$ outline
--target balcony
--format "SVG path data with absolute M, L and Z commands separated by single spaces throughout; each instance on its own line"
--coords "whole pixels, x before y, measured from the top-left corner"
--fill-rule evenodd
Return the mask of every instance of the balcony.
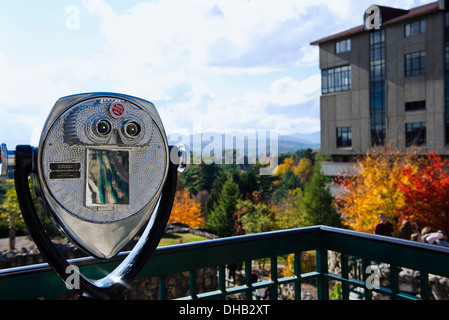
M 181 299 L 195 300 L 208 299 L 226 299 L 238 294 L 247 300 L 251 300 L 255 291 L 260 288 L 269 288 L 276 293 L 281 285 L 290 284 L 294 289 L 294 299 L 301 299 L 301 283 L 315 278 L 318 300 L 329 300 L 331 288 L 330 283 L 341 283 L 341 296 L 343 300 L 349 300 L 352 292 L 357 292 L 366 300 L 372 299 L 374 293 L 379 293 L 392 299 L 426 300 L 430 298 L 429 274 L 449 277 L 449 248 L 370 234 L 322 226 L 286 230 L 190 243 L 159 248 L 139 275 L 139 279 L 158 278 L 158 295 L 160 300 L 167 300 L 166 280 L 168 275 L 188 271 L 189 294 Z M 31 299 L 36 298 L 59 299 L 60 294 L 68 291 L 65 285 L 47 264 L 34 265 L 0 270 L 0 299 Z M 71 264 L 78 265 L 83 274 L 92 278 L 100 278 L 114 269 L 126 255 L 125 251 L 112 260 L 103 262 L 90 258 L 82 258 L 71 260 Z M 368 265 L 382 263 L 390 265 L 390 279 L 388 287 L 376 286 L 371 289 L 366 280 L 371 274 L 363 272 Z M 420 292 L 414 295 L 402 292 L 398 280 L 399 266 L 419 271 Z M 217 289 L 207 292 L 199 292 L 196 284 L 198 269 L 217 267 Z M 252 261 L 263 258 L 270 258 L 270 275 L 269 280 L 252 283 L 251 277 Z M 227 286 L 226 265 L 243 262 L 244 285 Z M 294 253 L 294 275 L 286 277 L 278 277 L 278 257 Z M 300 266 L 301 252 L 312 251 L 316 252 L 316 270 L 309 272 L 302 272 Z M 340 253 L 340 273 L 331 273 L 328 268 L 328 252 Z M 358 261 L 361 272 L 358 277 L 350 276 L 350 269 L 355 266 L 354 261 Z M 269 298 L 275 300 L 280 297 L 273 293 Z

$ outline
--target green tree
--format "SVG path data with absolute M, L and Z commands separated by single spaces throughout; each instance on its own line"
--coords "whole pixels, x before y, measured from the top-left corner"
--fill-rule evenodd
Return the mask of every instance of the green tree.
M 210 193 L 215 181 L 222 171 L 221 167 L 214 163 L 210 164 L 206 164 L 202 162 L 201 164 L 192 164 L 187 172 L 180 176 L 183 184 L 189 191 L 193 195 L 197 195 L 201 191 L 206 190 Z
M 234 235 L 234 227 L 235 223 L 234 218 L 234 214 L 236 209 L 236 205 L 241 196 L 238 185 L 234 180 L 232 175 L 228 174 L 227 178 L 223 185 L 223 187 L 218 195 L 217 203 L 206 218 L 205 227 L 209 229 L 214 233 L 221 237 L 231 236 Z
M 23 219 L 17 198 L 16 190 L 13 188 L 7 191 L 5 195 L 2 203 L 0 207 L 0 218 L 9 221 L 9 243 L 10 249 L 15 249 L 16 225 L 16 223 L 24 223 Z
M 326 177 L 321 172 L 321 167 L 319 163 L 316 163 L 309 185 L 305 188 L 304 195 L 302 202 L 303 214 L 306 225 L 324 225 L 338 227 L 342 226 L 340 217 L 333 203 L 333 197 L 330 192 L 330 191 L 326 185 Z
M 239 186 L 243 199 L 247 199 L 251 197 L 252 193 L 255 191 L 259 191 L 259 185 L 257 177 L 257 175 L 254 170 L 250 169 L 245 171 L 241 172 L 240 177 L 240 182 Z
M 291 170 L 287 170 L 283 176 L 280 187 L 276 191 L 273 195 L 273 199 L 276 204 L 279 204 L 287 195 L 289 191 L 290 190 L 294 190 L 298 188 L 302 188 L 302 185 L 299 177 L 295 175 L 293 171 Z
M 9 190 L 15 187 L 14 186 L 13 180 L 0 180 L 0 203 L 2 203 L 5 195 L 7 192 Z
M 248 234 L 265 232 L 274 230 L 276 227 L 275 213 L 273 209 L 268 207 L 265 203 L 258 203 L 256 204 L 249 200 L 244 201 L 240 200 L 237 204 L 236 209 L 238 212 L 239 220 L 242 224 L 244 231 Z
M 275 208 L 276 214 L 276 218 L 277 228 L 281 230 L 286 229 L 294 228 L 298 228 L 304 226 L 303 218 L 301 214 L 301 202 L 303 195 L 301 188 L 297 188 L 293 190 L 288 190 L 286 195 L 279 204 L 277 204 Z

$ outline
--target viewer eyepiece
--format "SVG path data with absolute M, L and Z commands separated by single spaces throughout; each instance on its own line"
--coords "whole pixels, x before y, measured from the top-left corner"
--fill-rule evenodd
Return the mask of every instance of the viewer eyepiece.
M 108 120 L 104 119 L 99 119 L 96 125 L 96 130 L 99 135 L 104 136 L 108 135 L 111 131 L 111 124 Z
M 137 137 L 140 133 L 141 129 L 140 125 L 136 122 L 132 121 L 128 121 L 124 123 L 123 128 L 124 135 L 128 138 L 133 138 Z

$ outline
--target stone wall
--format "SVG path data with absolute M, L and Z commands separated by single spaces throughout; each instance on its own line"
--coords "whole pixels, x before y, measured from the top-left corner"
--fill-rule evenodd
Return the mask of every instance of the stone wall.
M 420 290 L 420 272 L 416 270 L 400 267 L 398 275 L 398 288 L 400 292 L 412 295 L 419 296 Z M 449 300 L 449 279 L 437 275 L 429 274 L 429 290 L 430 300 Z M 385 263 L 381 263 L 379 264 L 372 264 L 373 275 L 378 272 L 380 276 L 379 282 L 381 287 L 390 288 L 390 265 Z M 329 272 L 341 274 L 340 253 L 329 251 L 328 256 L 328 264 Z M 352 278 L 361 280 L 361 269 L 356 273 L 353 262 L 349 261 L 349 277 Z M 387 300 L 391 298 L 373 291 L 372 296 L 374 300 Z
M 159 300 L 159 284 L 158 286 L 159 279 L 156 277 L 146 279 L 134 280 L 126 292 L 125 299 L 134 300 Z M 166 277 L 166 285 L 167 299 L 174 299 L 189 296 L 189 272 L 185 270 L 185 272 L 173 274 Z M 213 291 L 218 289 L 218 279 L 217 275 L 218 269 L 215 267 L 197 270 L 197 285 L 198 293 Z
M 0 269 L 10 268 L 29 265 L 37 264 L 47 262 L 43 256 L 38 249 L 34 246 L 29 248 L 23 248 L 12 250 L 0 250 Z M 82 257 L 87 255 L 83 252 L 72 244 L 55 244 L 55 245 L 62 255 L 67 259 L 72 259 Z

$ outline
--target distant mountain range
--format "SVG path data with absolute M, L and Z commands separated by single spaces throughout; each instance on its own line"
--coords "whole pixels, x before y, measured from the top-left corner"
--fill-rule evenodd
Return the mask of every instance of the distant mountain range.
M 279 153 L 294 152 L 300 149 L 309 149 L 315 150 L 320 148 L 321 136 L 319 131 L 314 133 L 306 134 L 299 133 L 295 133 L 287 135 L 283 135 L 279 136 L 278 145 L 279 149 Z
M 255 148 L 258 153 L 258 147 L 263 145 L 258 142 L 256 134 L 250 135 L 246 135 L 226 136 L 226 135 L 213 132 L 207 132 L 200 134 L 196 134 L 188 136 L 184 136 L 177 134 L 169 134 L 168 136 L 169 144 L 175 144 L 179 142 L 189 145 L 191 151 L 192 150 L 198 154 L 205 150 L 205 148 L 210 149 L 214 147 L 214 146 L 219 147 L 221 142 L 222 151 L 228 149 L 232 141 L 232 148 L 237 148 L 237 140 L 244 141 L 245 155 L 247 151 L 248 146 Z M 308 133 L 310 134 L 294 133 L 287 135 L 278 135 L 278 153 L 294 152 L 301 149 L 310 149 L 315 150 L 320 148 L 320 132 Z M 266 147 L 267 151 L 271 151 L 269 137 L 264 136 L 267 145 Z M 215 141 L 216 138 L 219 141 Z

